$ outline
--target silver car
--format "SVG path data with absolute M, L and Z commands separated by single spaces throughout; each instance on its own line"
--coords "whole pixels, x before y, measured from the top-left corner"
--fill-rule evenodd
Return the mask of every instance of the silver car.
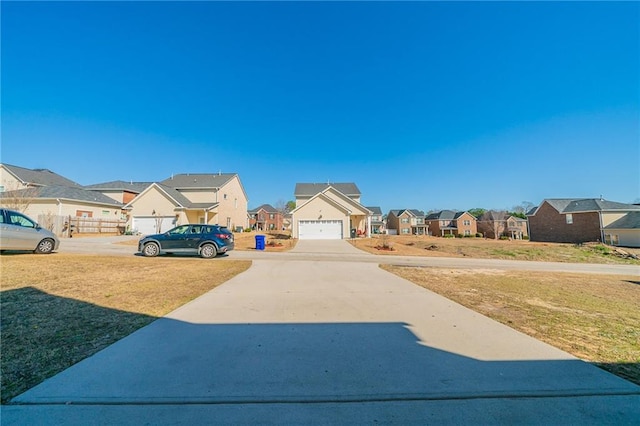
M 58 249 L 60 241 L 52 232 L 39 226 L 37 223 L 27 216 L 19 212 L 7 209 L 0 209 L 0 251 L 9 250 L 32 251 L 36 253 L 47 254 Z

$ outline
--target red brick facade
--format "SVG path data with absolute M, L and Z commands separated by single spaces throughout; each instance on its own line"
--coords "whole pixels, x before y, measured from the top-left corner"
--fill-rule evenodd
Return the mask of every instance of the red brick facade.
M 574 243 L 593 242 L 600 241 L 601 237 L 600 226 L 600 216 L 598 212 L 573 213 L 567 220 L 567 214 L 561 214 L 547 202 L 543 202 L 534 215 L 528 217 L 530 237 L 530 241 L 549 242 Z

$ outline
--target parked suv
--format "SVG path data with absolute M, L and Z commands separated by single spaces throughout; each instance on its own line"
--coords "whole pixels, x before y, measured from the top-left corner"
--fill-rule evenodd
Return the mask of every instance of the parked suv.
M 30 218 L 22 213 L 13 210 L 5 209 L 0 209 L 0 250 L 32 251 L 41 254 L 47 254 L 58 249 L 60 241 L 51 231 L 43 228 Z
M 161 254 L 181 253 L 182 254 L 197 254 L 204 258 L 213 258 L 219 254 L 233 250 L 234 246 L 234 238 L 232 233 L 225 227 L 217 225 L 193 224 L 189 224 L 176 227 L 162 234 L 150 235 L 143 238 L 139 241 L 138 248 L 139 252 L 148 257 L 152 257 Z

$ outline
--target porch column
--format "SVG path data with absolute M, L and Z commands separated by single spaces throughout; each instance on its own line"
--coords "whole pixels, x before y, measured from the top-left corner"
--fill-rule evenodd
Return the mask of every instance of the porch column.
M 367 216 L 367 235 L 366 235 L 369 239 L 371 236 L 371 229 L 372 223 L 371 216 Z

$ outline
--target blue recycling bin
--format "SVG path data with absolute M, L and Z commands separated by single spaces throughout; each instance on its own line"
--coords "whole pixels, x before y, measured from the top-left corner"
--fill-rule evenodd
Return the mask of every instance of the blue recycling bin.
M 256 246 L 256 250 L 265 250 L 265 235 L 256 235 L 255 238 Z

